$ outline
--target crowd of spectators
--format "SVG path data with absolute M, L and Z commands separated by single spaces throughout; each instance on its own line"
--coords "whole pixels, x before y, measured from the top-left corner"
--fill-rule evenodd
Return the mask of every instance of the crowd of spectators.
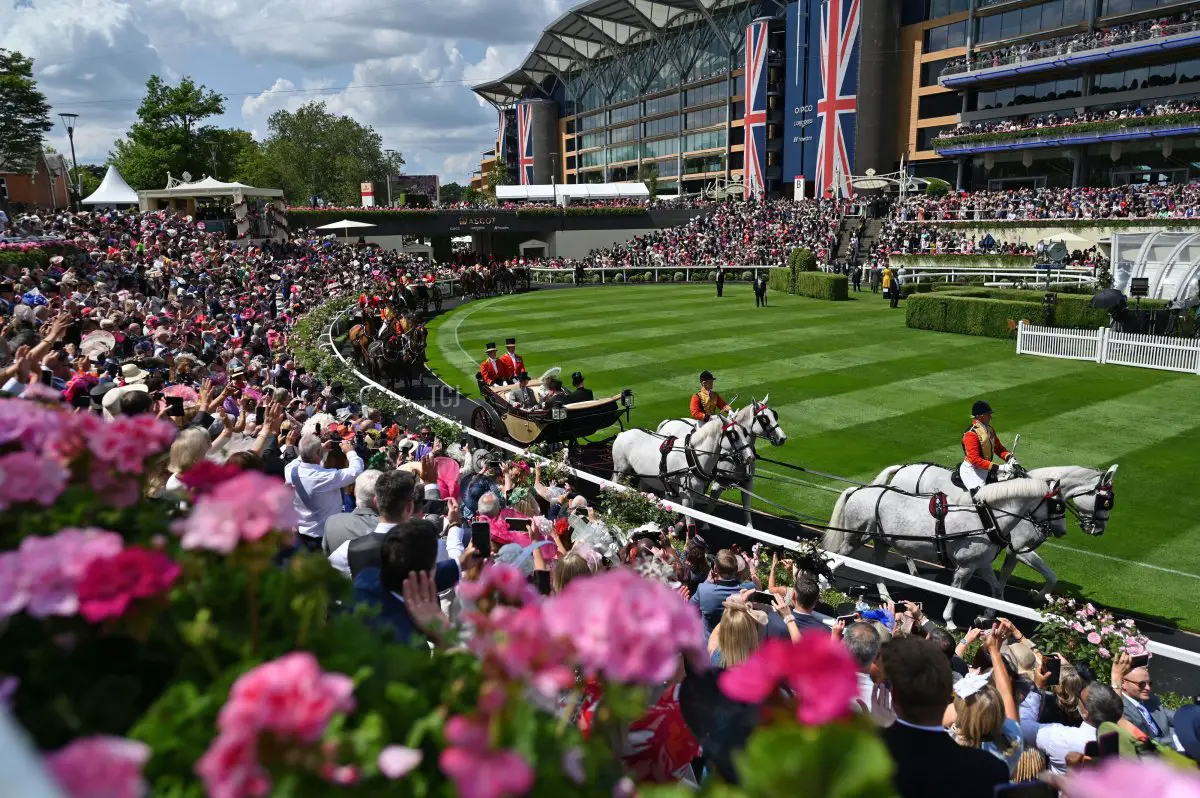
M 1113 187 L 1049 188 L 1027 188 L 996 191 L 951 192 L 941 196 L 910 194 L 904 202 L 893 205 L 889 218 L 899 222 L 929 223 L 938 221 L 975 220 L 1036 220 L 1156 218 L 1194 218 L 1200 211 L 1200 182 L 1164 185 L 1133 185 Z
M 744 663 L 771 637 L 799 642 L 805 635 L 826 635 L 843 643 L 858 666 L 858 692 L 848 708 L 876 722 L 893 757 L 900 796 L 991 796 L 993 786 L 1044 772 L 1059 774 L 1096 756 L 1088 745 L 1112 728 L 1131 751 L 1179 750 L 1198 758 L 1195 712 L 1166 712 L 1152 692 L 1150 670 L 1118 655 L 1110 675 L 1075 672 L 1061 659 L 1054 684 L 1051 652 L 1039 652 L 1004 619 L 958 644 L 922 614 L 920 605 L 859 606 L 853 617 L 830 624 L 815 612 L 820 597 L 817 576 L 790 562 L 773 561 L 763 581 L 757 554 L 709 550 L 695 537 L 679 552 L 665 531 L 653 525 L 623 532 L 609 525 L 568 478 L 551 478 L 487 450 L 445 443 L 430 430 L 361 405 L 338 383 L 323 384 L 293 359 L 288 344 L 296 318 L 331 297 L 357 294 L 366 285 L 424 278 L 427 266 L 419 260 L 297 231 L 285 240 L 247 247 L 205 232 L 187 218 L 167 213 L 50 213 L 2 221 L 6 238 L 18 233 L 54 240 L 62 250 L 44 266 L 5 262 L 0 283 L 0 381 L 9 403 L 57 396 L 77 412 L 113 417 L 153 414 L 179 428 L 169 456 L 147 475 L 148 492 L 168 510 L 191 500 L 196 483 L 213 479 L 213 469 L 259 470 L 292 486 L 299 542 L 280 558 L 306 550 L 346 576 L 350 604 L 378 608 L 369 621 L 405 642 L 421 636 L 438 645 L 447 629 L 461 626 L 489 564 L 506 564 L 529 583 L 508 588 L 555 594 L 579 577 L 625 567 L 680 591 L 702 620 L 712 667 L 724 670 Z M 821 258 L 833 244 L 844 203 L 779 201 L 724 206 L 680 228 L 652 234 L 592 256 L 594 265 L 782 263 L 793 246 L 811 246 Z M 699 781 L 710 770 L 722 771 L 741 742 L 730 729 L 702 730 L 689 723 L 684 697 L 695 674 L 684 667 L 647 702 L 646 719 L 633 725 L 622 753 L 627 769 L 646 781 Z M 586 728 L 597 706 L 586 701 L 557 711 Z
M 970 63 L 972 68 L 980 69 L 1023 62 L 1143 40 L 1194 30 L 1200 27 L 1200 20 L 1191 10 L 1170 16 L 1154 18 L 1051 38 L 986 50 L 976 54 Z M 968 70 L 968 58 L 964 56 L 948 61 L 941 74 L 948 75 Z
M 1192 113 L 1200 110 L 1200 101 L 1192 100 L 1173 100 L 1152 104 L 1090 110 L 1068 115 L 1053 113 L 1034 115 L 1006 117 L 1002 119 L 981 121 L 969 124 L 961 124 L 939 133 L 936 139 L 948 147 L 954 138 L 970 135 L 1022 132 L 1044 132 L 1092 122 L 1114 122 L 1183 113 Z

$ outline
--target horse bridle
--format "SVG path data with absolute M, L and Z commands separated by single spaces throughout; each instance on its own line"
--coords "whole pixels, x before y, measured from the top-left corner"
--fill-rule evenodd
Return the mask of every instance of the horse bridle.
M 755 423 L 762 427 L 765 431 L 761 437 L 768 439 L 772 445 L 777 446 L 782 445 L 780 438 L 782 431 L 777 422 L 770 419 L 770 416 L 762 412 L 769 409 L 766 403 L 759 405 L 756 401 L 753 406 L 754 410 L 753 418 Z M 769 426 L 766 422 L 770 421 Z
M 1097 496 L 1091 512 L 1083 511 L 1070 502 L 1066 503 L 1067 508 L 1077 520 L 1086 534 L 1094 534 L 1088 530 L 1094 529 L 1097 523 L 1097 517 L 1100 511 L 1111 511 L 1115 504 L 1115 495 L 1112 485 L 1105 482 L 1109 474 L 1105 472 L 1098 478 L 1095 486 L 1089 490 L 1081 490 L 1064 498 L 1072 499 L 1092 493 Z
M 992 509 L 993 512 L 1012 517 L 1018 517 L 1032 524 L 1038 533 L 1037 539 L 1024 549 L 1018 550 L 1009 545 L 1014 554 L 1023 554 L 1031 552 L 1051 537 L 1062 537 L 1065 533 L 1060 533 L 1055 530 L 1055 524 L 1065 519 L 1067 508 L 1067 503 L 1058 487 L 1045 493 L 1038 505 L 1026 514 L 1011 513 L 1007 511 Z M 1048 516 L 1046 521 L 1037 521 L 1036 515 L 1043 505 L 1047 505 Z

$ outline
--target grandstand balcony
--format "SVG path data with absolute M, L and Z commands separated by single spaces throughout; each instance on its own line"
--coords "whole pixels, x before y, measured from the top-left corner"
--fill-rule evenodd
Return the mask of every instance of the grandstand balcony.
M 1071 49 L 1071 44 L 1063 43 L 1060 52 L 1018 53 L 993 57 L 985 50 L 969 63 L 945 66 L 939 77 L 940 85 L 950 88 L 960 88 L 989 81 L 1010 79 L 1065 69 L 1093 68 L 1098 65 L 1165 54 L 1181 54 L 1187 50 L 1200 49 L 1200 20 L 1162 27 L 1159 31 L 1132 30 L 1106 45 L 1084 49 Z
M 1100 143 L 1200 136 L 1200 113 L 1167 114 L 1163 118 L 1149 117 L 1114 120 L 1110 122 L 1091 122 L 1025 131 L 969 134 L 961 136 L 934 139 L 933 148 L 941 156 L 950 157 L 1018 150 L 1083 146 Z

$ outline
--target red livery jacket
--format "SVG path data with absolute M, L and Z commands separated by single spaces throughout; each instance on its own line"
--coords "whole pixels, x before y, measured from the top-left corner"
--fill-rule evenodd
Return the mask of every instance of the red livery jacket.
M 499 358 L 500 363 L 504 366 L 510 377 L 514 377 L 526 369 L 523 360 L 519 354 L 507 352 Z
M 982 471 L 989 471 L 994 467 L 992 461 L 994 456 L 998 456 L 1002 460 L 1006 460 L 1010 454 L 999 440 L 993 428 L 976 420 L 964 433 L 962 440 L 962 444 L 966 460 L 975 468 Z
M 509 373 L 503 360 L 498 360 L 494 362 L 490 359 L 485 359 L 480 365 L 480 372 L 486 385 L 496 385 L 507 381 L 513 376 Z

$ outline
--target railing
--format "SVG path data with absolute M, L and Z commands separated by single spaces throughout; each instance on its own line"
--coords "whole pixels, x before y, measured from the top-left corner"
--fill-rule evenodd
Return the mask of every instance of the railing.
M 1041 613 L 1028 607 L 908 574 L 888 567 L 826 552 L 829 561 L 837 566 L 936 594 L 981 606 L 1004 613 L 1009 617 L 1041 622 L 1046 618 Z M 469 436 L 495 448 L 545 463 L 550 461 L 507 442 L 476 431 L 393 392 L 361 373 L 348 361 L 335 344 L 330 333 L 340 316 L 326 330 L 323 343 L 363 384 L 404 404 L 417 413 L 457 427 Z M 770 545 L 796 551 L 801 547 L 796 541 L 754 529 L 663 499 L 662 504 L 671 511 Z M 1200 667 L 1200 653 L 1152 641 L 1146 646 L 1152 654 Z M 630 490 L 627 486 L 569 467 L 564 468 L 577 478 L 602 488 L 618 490 Z
M 953 215 L 928 216 L 922 219 L 914 218 L 903 218 L 895 220 L 902 224 L 943 224 L 987 222 L 1024 223 L 1031 227 L 1049 227 L 1067 225 L 1076 225 L 1103 226 L 1107 223 L 1124 226 L 1132 224 L 1179 223 L 1200 224 L 1200 216 L 1096 217 L 1032 217 L 1016 215 L 1009 216 L 997 215 L 998 211 L 994 209 L 967 208 L 960 211 L 947 212 Z M 932 254 L 930 253 L 911 253 L 915 254 Z
M 1050 328 L 1027 324 L 1024 320 L 1018 324 L 1017 353 L 1065 359 L 1088 360 L 1100 363 L 1200 374 L 1200 339 L 1175 338 L 1155 335 L 1129 333 L 1103 328 L 1095 330 Z
M 962 63 L 948 65 L 941 70 L 940 77 L 1023 63 L 1029 63 L 1061 56 L 1131 43 L 1159 39 L 1170 36 L 1200 30 L 1200 20 L 1163 26 L 1156 31 L 1140 28 L 1114 35 L 1111 39 L 1076 41 L 1074 36 L 1066 37 L 1052 45 L 1042 42 L 1037 51 L 1013 52 L 1003 56 L 989 56 L 988 51 L 981 52 L 972 60 Z M 997 2 L 1010 2 L 1013 0 L 993 0 Z M 1021 45 L 1014 45 L 1013 49 L 1018 50 Z
M 902 275 L 904 282 L 915 283 L 944 280 L 948 282 L 956 282 L 973 278 L 985 277 L 988 285 L 1001 285 L 1017 282 L 1039 285 L 1046 283 L 1047 270 L 1025 269 L 994 269 L 970 267 L 904 266 Z M 1086 272 L 1079 270 L 1056 270 L 1051 273 L 1051 283 L 1093 284 L 1097 281 L 1090 269 Z
M 711 275 L 719 266 L 714 266 L 604 267 L 589 267 L 584 269 L 585 275 L 600 275 L 600 284 L 619 283 L 629 283 L 631 275 L 645 275 L 653 278 L 644 282 L 700 282 L 699 278 L 693 280 L 693 272 L 701 272 L 705 274 L 703 281 L 711 281 Z M 560 268 L 530 267 L 532 282 L 550 284 L 572 284 L 576 282 L 575 270 L 571 268 Z M 726 281 L 731 282 L 745 281 L 743 272 L 752 272 L 751 280 L 757 278 L 760 271 L 768 272 L 772 269 L 787 268 L 786 266 L 771 266 L 765 265 L 722 265 L 726 272 Z M 681 272 L 685 275 L 682 281 L 674 280 L 674 274 Z

